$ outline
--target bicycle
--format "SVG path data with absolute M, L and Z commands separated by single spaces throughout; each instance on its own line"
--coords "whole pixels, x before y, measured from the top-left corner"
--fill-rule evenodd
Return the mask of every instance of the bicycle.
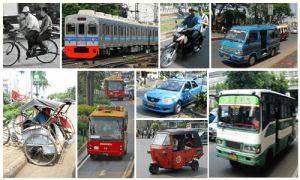
M 8 67 L 6 66 L 11 66 L 15 64 L 18 60 L 20 63 L 20 50 L 19 46 L 25 50 L 27 55 L 26 59 L 36 57 L 40 62 L 45 63 L 50 63 L 56 59 L 57 55 L 59 55 L 58 51 L 58 47 L 56 43 L 52 40 L 51 39 L 47 39 L 43 41 L 46 46 L 48 47 L 48 51 L 44 54 L 40 53 L 42 49 L 34 48 L 33 51 L 37 53 L 33 56 L 29 56 L 29 50 L 18 40 L 17 39 L 19 32 L 14 31 L 16 32 L 11 32 L 11 36 L 12 35 L 14 39 L 12 41 L 8 41 L 3 43 L 3 66 Z M 37 39 L 37 37 L 34 38 Z

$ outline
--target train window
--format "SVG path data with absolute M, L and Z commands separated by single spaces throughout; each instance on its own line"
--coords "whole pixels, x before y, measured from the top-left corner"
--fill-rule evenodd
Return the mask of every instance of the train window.
M 79 24 L 78 29 L 78 34 L 85 34 L 85 24 Z
M 136 36 L 139 36 L 138 29 L 137 27 L 136 30 Z
M 102 35 L 105 35 L 105 24 L 102 24 Z
M 120 27 L 120 35 L 123 36 L 124 36 L 124 28 L 122 27 Z
M 88 34 L 92 34 L 93 35 L 97 34 L 97 24 L 89 24 L 88 27 Z
M 106 35 L 108 36 L 110 31 L 110 26 L 108 25 L 106 25 L 106 29 L 105 34 Z
M 75 24 L 67 24 L 67 29 L 66 27 L 67 31 L 66 29 L 66 34 L 75 34 Z
M 118 28 L 117 30 L 118 26 L 114 26 L 114 35 L 117 36 L 118 34 Z
M 110 35 L 113 35 L 113 29 L 114 31 L 113 26 L 112 24 L 110 30 L 111 31 Z

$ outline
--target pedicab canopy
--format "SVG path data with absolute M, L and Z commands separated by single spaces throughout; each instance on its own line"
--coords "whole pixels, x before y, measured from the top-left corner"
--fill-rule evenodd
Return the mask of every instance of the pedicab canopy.
M 21 105 L 18 109 L 22 112 L 26 110 L 31 107 L 35 107 L 48 108 L 55 109 L 55 110 L 60 108 L 62 106 L 66 104 L 65 102 L 61 102 L 50 100 L 38 99 L 34 99 L 32 100 L 26 104 L 22 106 Z
M 63 102 L 67 104 L 72 104 L 74 100 L 69 98 L 65 98 L 67 99 L 60 100 L 57 102 Z
M 197 131 L 190 129 L 167 129 L 165 130 L 160 130 L 156 132 L 156 134 L 161 133 L 167 133 L 173 136 L 182 135 L 193 135 L 194 139 L 194 147 L 196 148 L 203 147 L 201 141 L 201 140 Z

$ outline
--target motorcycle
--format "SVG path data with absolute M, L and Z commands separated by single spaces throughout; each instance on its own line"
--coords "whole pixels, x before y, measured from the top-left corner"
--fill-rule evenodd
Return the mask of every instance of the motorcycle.
M 161 58 L 160 64 L 162 68 L 164 68 L 168 67 L 174 62 L 177 57 L 178 53 L 181 53 L 183 57 L 184 56 L 188 54 L 195 53 L 196 53 L 193 48 L 190 41 L 187 41 L 185 44 L 185 39 L 189 31 L 187 27 L 177 27 L 177 33 L 174 33 L 173 36 L 173 42 L 172 42 L 166 47 L 162 53 Z M 195 46 L 200 48 L 201 36 L 199 32 L 199 36 L 196 38 L 196 42 Z M 176 23 L 177 25 L 177 20 Z
M 177 13 L 177 19 L 183 19 L 185 17 L 185 13 L 183 11 L 179 10 Z

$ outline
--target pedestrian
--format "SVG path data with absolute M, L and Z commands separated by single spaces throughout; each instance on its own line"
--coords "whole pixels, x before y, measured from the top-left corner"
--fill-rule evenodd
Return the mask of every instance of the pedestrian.
M 143 140 L 144 133 L 143 129 L 141 133 L 142 134 L 142 138 Z

